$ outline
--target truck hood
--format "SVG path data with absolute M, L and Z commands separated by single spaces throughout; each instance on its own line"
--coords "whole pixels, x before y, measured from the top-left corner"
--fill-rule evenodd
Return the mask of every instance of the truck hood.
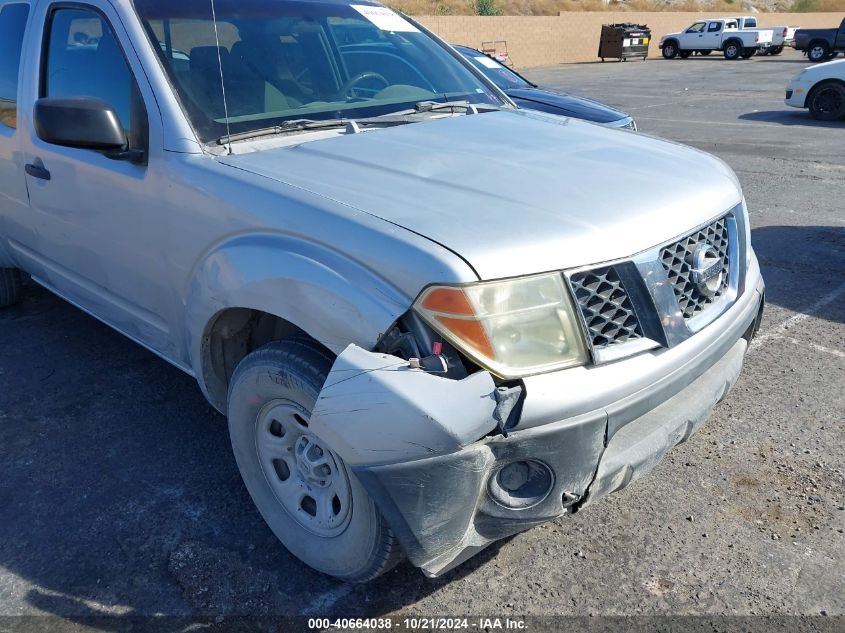
M 319 195 L 410 230 L 450 249 L 474 268 L 480 279 L 493 279 L 580 266 L 628 256 L 688 232 L 740 203 L 741 193 L 734 173 L 720 160 L 696 150 L 665 141 L 570 119 L 523 111 L 498 112 L 446 118 L 318 140 L 278 148 L 218 157 L 221 162 Z

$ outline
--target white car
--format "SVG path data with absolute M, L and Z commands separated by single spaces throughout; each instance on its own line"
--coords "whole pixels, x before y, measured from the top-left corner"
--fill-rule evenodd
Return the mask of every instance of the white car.
M 845 119 L 845 60 L 837 60 L 805 68 L 792 79 L 787 87 L 785 101 L 786 105 L 798 108 L 808 108 L 812 117 L 819 120 L 832 121 Z
M 739 30 L 737 19 L 727 18 L 699 20 L 682 32 L 668 34 L 662 37 L 659 45 L 664 58 L 671 59 L 680 56 L 683 60 L 696 52 L 707 55 L 714 50 L 722 51 L 726 59 L 733 60 L 741 58 L 749 58 L 762 49 L 767 48 L 771 45 L 773 35 L 771 30 Z

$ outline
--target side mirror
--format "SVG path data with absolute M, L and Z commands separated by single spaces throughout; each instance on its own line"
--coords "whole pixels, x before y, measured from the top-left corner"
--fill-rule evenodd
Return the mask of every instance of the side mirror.
M 37 99 L 34 108 L 34 127 L 39 138 L 46 142 L 57 145 L 104 152 L 110 158 L 140 162 L 144 153 L 138 150 L 130 150 L 124 129 L 117 114 L 106 102 L 94 97 L 48 98 Z

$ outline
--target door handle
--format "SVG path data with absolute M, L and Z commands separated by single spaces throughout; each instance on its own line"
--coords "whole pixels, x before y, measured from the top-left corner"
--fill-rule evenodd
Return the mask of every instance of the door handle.
M 31 164 L 25 164 L 25 172 L 32 177 L 48 181 L 51 180 L 51 175 L 49 171 L 43 165 Z

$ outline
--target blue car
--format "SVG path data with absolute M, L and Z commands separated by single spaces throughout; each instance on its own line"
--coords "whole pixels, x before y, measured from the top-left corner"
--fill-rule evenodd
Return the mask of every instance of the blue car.
M 593 100 L 566 94 L 557 93 L 542 89 L 503 64 L 478 50 L 464 46 L 453 46 L 456 50 L 491 81 L 502 90 L 521 108 L 536 110 L 559 115 L 577 118 L 612 127 L 624 128 L 637 131 L 637 125 L 632 117 L 623 112 Z

